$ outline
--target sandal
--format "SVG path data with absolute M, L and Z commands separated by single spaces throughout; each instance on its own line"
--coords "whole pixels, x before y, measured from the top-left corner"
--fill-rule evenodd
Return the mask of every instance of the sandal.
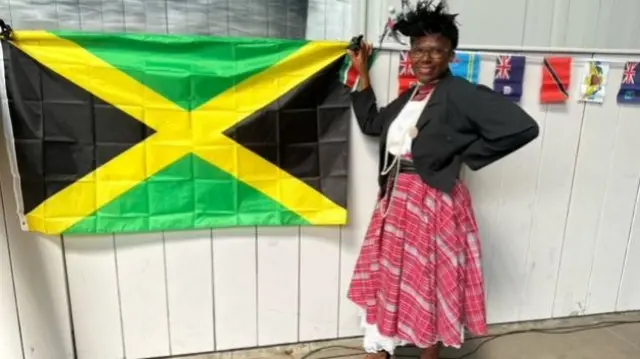
M 391 357 L 388 352 L 386 352 L 382 351 L 384 352 L 373 353 L 369 353 L 365 355 L 364 359 L 390 359 Z

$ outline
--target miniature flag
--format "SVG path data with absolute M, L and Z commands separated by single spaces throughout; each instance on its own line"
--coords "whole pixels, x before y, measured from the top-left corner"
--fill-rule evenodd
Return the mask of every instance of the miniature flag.
M 498 56 L 496 62 L 496 67 L 494 79 L 494 90 L 497 92 L 502 94 L 512 101 L 517 102 L 521 100 L 523 88 L 523 81 L 526 61 L 524 56 L 515 56 L 510 55 L 506 56 Z
M 360 80 L 360 76 L 358 72 L 355 68 L 349 56 L 345 56 L 345 59 L 342 66 L 340 70 L 340 81 L 353 91 L 357 90 L 359 85 Z M 378 55 L 378 49 L 374 50 L 369 58 L 369 68 L 372 67 Z
M 414 72 L 412 68 L 412 63 L 409 57 L 408 51 L 402 51 L 400 54 L 400 61 L 398 75 L 398 94 L 401 94 L 417 83 L 417 80 Z
M 599 61 L 590 61 L 584 64 L 584 65 L 579 92 L 580 101 L 598 103 L 604 103 L 605 88 L 610 67 L 610 64 Z
M 627 62 L 624 69 L 621 87 L 616 98 L 618 103 L 635 104 L 640 104 L 640 69 L 639 62 Z
M 541 103 L 561 103 L 566 101 L 569 96 L 569 88 L 571 77 L 572 57 L 548 57 L 543 59 L 543 76 L 541 90 Z
M 478 53 L 457 52 L 454 61 L 451 63 L 450 68 L 454 76 L 458 76 L 466 79 L 474 84 L 478 84 L 479 80 L 480 60 Z

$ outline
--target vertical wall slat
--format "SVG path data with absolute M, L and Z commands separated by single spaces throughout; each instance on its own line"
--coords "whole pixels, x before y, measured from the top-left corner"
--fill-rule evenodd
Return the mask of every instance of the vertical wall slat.
M 22 347 L 21 334 L 19 323 L 17 303 L 16 301 L 9 249 L 9 245 L 5 223 L 5 215 L 3 207 L 0 205 L 0 352 L 4 357 L 9 358 L 24 359 Z M 0 194 L 0 200 L 4 199 L 3 197 L 11 193 L 3 191 Z
M 326 13 L 327 6 L 326 4 L 327 0 L 309 0 L 309 11 L 308 20 L 306 26 L 306 38 L 310 40 L 324 40 L 325 38 L 327 11 Z
M 601 0 L 600 7 L 600 11 L 596 19 L 595 36 L 593 40 L 596 48 L 604 48 L 608 46 L 617 47 L 610 41 L 610 37 L 619 33 L 619 23 L 620 15 L 627 10 L 623 10 L 621 6 L 625 0 Z M 618 25 L 614 26 L 614 23 Z M 607 6 L 602 6 L 604 4 Z
M 617 295 L 616 311 L 625 311 L 638 310 L 640 299 L 640 286 L 637 279 L 640 275 L 640 187 L 636 197 L 633 221 L 632 226 L 630 230 L 625 259 L 623 273 L 621 278 Z
M 125 14 L 125 8 L 124 1 L 102 0 L 102 5 L 101 10 L 102 19 L 103 31 L 116 32 L 122 32 L 126 31 Z
M 587 104 L 584 112 L 583 125 L 577 157 L 574 181 L 561 258 L 553 313 L 553 317 L 586 314 L 587 312 L 586 304 L 591 267 L 596 247 L 597 237 L 602 215 L 602 208 L 605 198 L 612 154 L 615 144 L 619 105 L 610 97 L 603 105 Z M 581 66 L 576 72 L 576 76 L 582 76 L 583 60 Z M 571 94 L 576 94 L 578 89 L 574 88 Z
M 258 345 L 262 346 L 296 342 L 298 337 L 299 253 L 299 227 L 262 227 L 257 230 L 257 276 L 258 290 L 257 294 L 258 302 Z
M 213 283 L 214 289 L 216 350 L 224 350 L 257 346 L 258 342 L 257 333 L 257 271 L 256 232 L 255 228 L 213 230 L 213 270 L 214 278 Z
M 209 0 L 187 0 L 186 13 L 187 15 L 186 22 L 188 26 L 187 32 L 190 34 L 209 34 L 209 15 L 207 11 L 209 4 Z
M 166 356 L 171 355 L 169 332 L 165 264 L 165 257 L 162 232 L 155 233 L 115 236 L 116 261 L 120 293 L 125 353 L 127 358 L 136 358 Z
M 144 0 L 140 3 L 135 3 L 130 9 L 127 3 L 131 0 L 125 0 L 125 7 L 127 23 L 127 31 L 133 31 L 129 29 L 130 24 L 128 16 L 130 14 L 132 15 L 131 20 L 136 19 L 142 22 L 133 26 L 140 26 L 140 31 L 162 34 L 177 32 L 176 29 L 171 27 L 171 6 L 176 3 L 172 1 L 152 1 Z
M 532 218 L 532 227 L 529 239 L 530 243 L 526 261 L 526 274 L 523 280 L 525 284 L 518 317 L 519 320 L 533 320 L 551 317 L 565 226 L 573 180 L 574 168 L 581 128 L 584 105 L 574 100 L 569 100 L 565 105 L 541 105 L 545 110 L 545 119 L 541 134 L 542 146 L 535 203 Z M 536 60 L 527 60 L 529 64 L 525 71 L 532 72 L 540 79 L 536 81 L 539 86 L 542 75 L 542 64 L 540 59 Z M 583 64 L 574 63 L 572 70 L 573 74 L 570 89 L 576 89 L 580 81 L 577 74 Z M 527 86 L 526 91 L 534 92 L 538 98 L 539 87 Z
M 71 325 L 69 315 L 60 238 L 23 233 L 18 227 L 17 219 L 13 217 L 9 226 L 9 243 L 11 252 L 16 293 L 25 354 L 27 359 L 45 359 L 52 358 L 71 359 L 74 355 L 71 333 Z
M 11 5 L 9 0 L 0 0 L 0 12 L 2 19 L 6 22 L 10 24 L 13 24 L 13 20 L 11 10 Z
M 553 15 L 555 0 L 526 0 L 526 15 L 524 19 L 524 31 L 522 45 L 525 46 L 548 46 L 552 35 Z
M 126 32 L 142 32 L 146 31 L 146 25 L 147 18 L 145 12 L 145 0 L 122 0 L 123 8 L 124 30 Z M 159 23 L 165 23 L 166 25 L 166 20 L 158 19 Z M 164 18 L 166 19 L 166 15 Z
M 103 0 L 83 0 L 79 5 L 79 28 L 84 31 L 103 31 L 104 20 L 103 15 L 102 8 L 102 4 Z M 80 2 L 74 1 L 78 4 Z
M 564 42 L 563 46 L 583 48 L 595 47 L 597 32 L 597 19 L 599 18 L 600 8 L 608 6 L 607 0 L 600 7 L 601 0 L 570 0 L 568 13 L 566 18 Z
M 546 14 L 551 13 L 551 30 L 549 39 L 545 46 L 558 47 L 567 46 L 565 41 L 568 30 L 569 24 L 567 20 L 570 12 L 570 8 L 571 0 L 554 0 L 551 4 L 550 8 Z
M 340 299 L 340 251 L 340 228 L 302 227 L 300 235 L 300 251 L 299 260 L 300 264 L 299 313 L 299 341 L 306 341 L 336 338 L 338 334 L 338 307 Z
M 115 241 L 112 235 L 104 236 L 64 236 L 64 246 L 69 288 L 69 295 L 73 320 L 77 350 L 78 359 L 108 359 L 124 357 L 123 338 L 118 284 L 116 272 Z
M 171 355 L 177 355 L 199 352 L 206 352 L 215 350 L 214 335 L 214 325 L 212 259 L 212 243 L 211 230 L 200 230 L 196 231 L 187 231 L 165 232 L 166 278 L 170 337 L 171 343 Z
M 489 237 L 483 237 L 483 255 L 488 255 L 486 277 L 490 277 L 487 287 L 491 300 L 488 307 L 489 319 L 493 322 L 505 322 L 517 317 L 521 296 L 517 295 L 524 291 L 525 265 L 529 243 L 532 217 L 537 185 L 537 176 L 543 135 L 530 144 L 483 170 L 495 165 L 500 172 L 499 183 L 490 184 L 499 189 L 497 205 L 494 198 L 489 198 L 490 213 L 493 217 L 490 227 Z M 544 112 L 538 104 L 538 91 L 532 91 L 540 85 L 541 73 L 534 71 L 525 71 L 524 81 L 530 85 L 524 93 L 520 105 L 544 127 Z M 488 56 L 483 59 L 481 80 L 489 86 L 493 86 L 495 63 L 495 56 Z M 475 202 L 479 207 L 483 205 L 481 200 Z M 469 179 L 477 173 L 470 172 Z M 495 280 L 498 275 L 500 280 Z
M 345 9 L 344 3 L 336 1 L 327 1 L 326 4 L 324 29 L 325 27 L 325 39 L 339 40 L 348 41 L 348 38 L 350 31 L 345 31 L 346 27 L 348 24 L 343 21 Z
M 55 4 L 56 12 L 56 17 L 58 20 L 58 25 L 59 29 L 64 30 L 79 30 L 82 28 L 80 20 L 81 20 L 80 11 L 80 4 L 78 0 L 54 0 L 50 2 Z

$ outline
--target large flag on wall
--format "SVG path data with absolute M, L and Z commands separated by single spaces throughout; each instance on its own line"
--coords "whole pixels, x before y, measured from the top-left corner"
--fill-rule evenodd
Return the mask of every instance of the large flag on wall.
M 291 40 L 197 37 L 139 34 L 125 35 L 31 31 L 15 33 L 15 41 L 2 43 L 2 92 L 8 96 L 8 107 L 3 108 L 4 126 L 24 229 L 51 234 L 132 232 L 254 225 L 333 225 L 346 223 L 346 200 L 348 135 L 350 114 L 349 91 L 340 81 L 339 74 L 346 44 L 339 42 L 315 42 Z

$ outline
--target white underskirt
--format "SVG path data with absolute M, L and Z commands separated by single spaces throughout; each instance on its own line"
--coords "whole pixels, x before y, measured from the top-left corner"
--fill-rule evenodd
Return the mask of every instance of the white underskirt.
M 376 353 L 381 351 L 385 351 L 391 355 L 393 355 L 396 347 L 401 346 L 405 346 L 411 343 L 395 338 L 386 337 L 380 333 L 376 325 L 367 323 L 366 314 L 361 308 L 360 312 L 361 320 L 361 326 L 364 331 L 363 349 L 368 353 Z
M 369 324 L 366 319 L 366 312 L 360 308 L 359 310 L 361 319 L 361 327 L 364 331 L 363 348 L 367 353 L 377 353 L 381 351 L 385 351 L 391 355 L 393 355 L 396 348 L 413 344 L 411 343 L 397 338 L 393 338 L 382 335 L 375 324 Z M 464 331 L 461 327 L 461 342 L 464 342 Z M 453 345 L 447 345 L 443 343 L 445 346 L 449 346 L 453 348 L 460 349 L 461 346 Z

